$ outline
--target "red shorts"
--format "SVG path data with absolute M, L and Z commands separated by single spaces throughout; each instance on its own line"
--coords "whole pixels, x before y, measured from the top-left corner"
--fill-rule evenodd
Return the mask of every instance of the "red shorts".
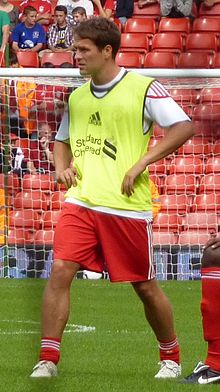
M 151 224 L 145 220 L 138 220 L 95 211 L 70 203 L 65 203 L 60 218 L 56 227 L 54 241 L 54 260 L 58 259 L 76 262 L 84 269 L 99 272 L 107 269 L 111 281 L 116 282 L 133 282 L 150 280 L 154 278 L 155 274 L 153 264 L 152 237 L 152 233 Z

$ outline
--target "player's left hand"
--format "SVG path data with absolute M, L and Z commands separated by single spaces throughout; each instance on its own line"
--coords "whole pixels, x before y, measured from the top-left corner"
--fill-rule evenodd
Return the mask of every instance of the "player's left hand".
M 132 168 L 128 170 L 124 177 L 121 188 L 121 192 L 122 194 L 126 194 L 129 198 L 134 192 L 134 184 L 136 179 L 146 168 L 144 165 L 139 162 L 137 162 Z

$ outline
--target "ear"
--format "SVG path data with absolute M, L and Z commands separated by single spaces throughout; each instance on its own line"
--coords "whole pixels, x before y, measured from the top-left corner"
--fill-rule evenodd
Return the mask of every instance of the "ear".
M 112 46 L 108 44 L 108 45 L 105 46 L 103 50 L 104 55 L 105 59 L 113 58 L 112 57 Z

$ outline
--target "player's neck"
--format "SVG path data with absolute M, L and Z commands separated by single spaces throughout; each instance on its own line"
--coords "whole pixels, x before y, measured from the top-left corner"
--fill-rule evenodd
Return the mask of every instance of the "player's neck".
M 112 81 L 117 75 L 120 71 L 120 67 L 119 67 L 115 64 L 112 66 L 113 65 L 105 67 L 100 71 L 95 74 L 92 75 L 92 80 L 95 85 L 104 85 Z

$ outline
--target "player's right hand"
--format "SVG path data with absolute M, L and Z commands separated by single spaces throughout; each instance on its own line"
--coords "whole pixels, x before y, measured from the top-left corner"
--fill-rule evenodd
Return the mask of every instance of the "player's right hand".
M 78 173 L 76 168 L 74 167 L 70 167 L 59 173 L 56 173 L 56 178 L 58 183 L 61 184 L 62 184 L 68 189 L 72 186 L 77 186 L 77 178 L 80 179 L 80 175 Z

